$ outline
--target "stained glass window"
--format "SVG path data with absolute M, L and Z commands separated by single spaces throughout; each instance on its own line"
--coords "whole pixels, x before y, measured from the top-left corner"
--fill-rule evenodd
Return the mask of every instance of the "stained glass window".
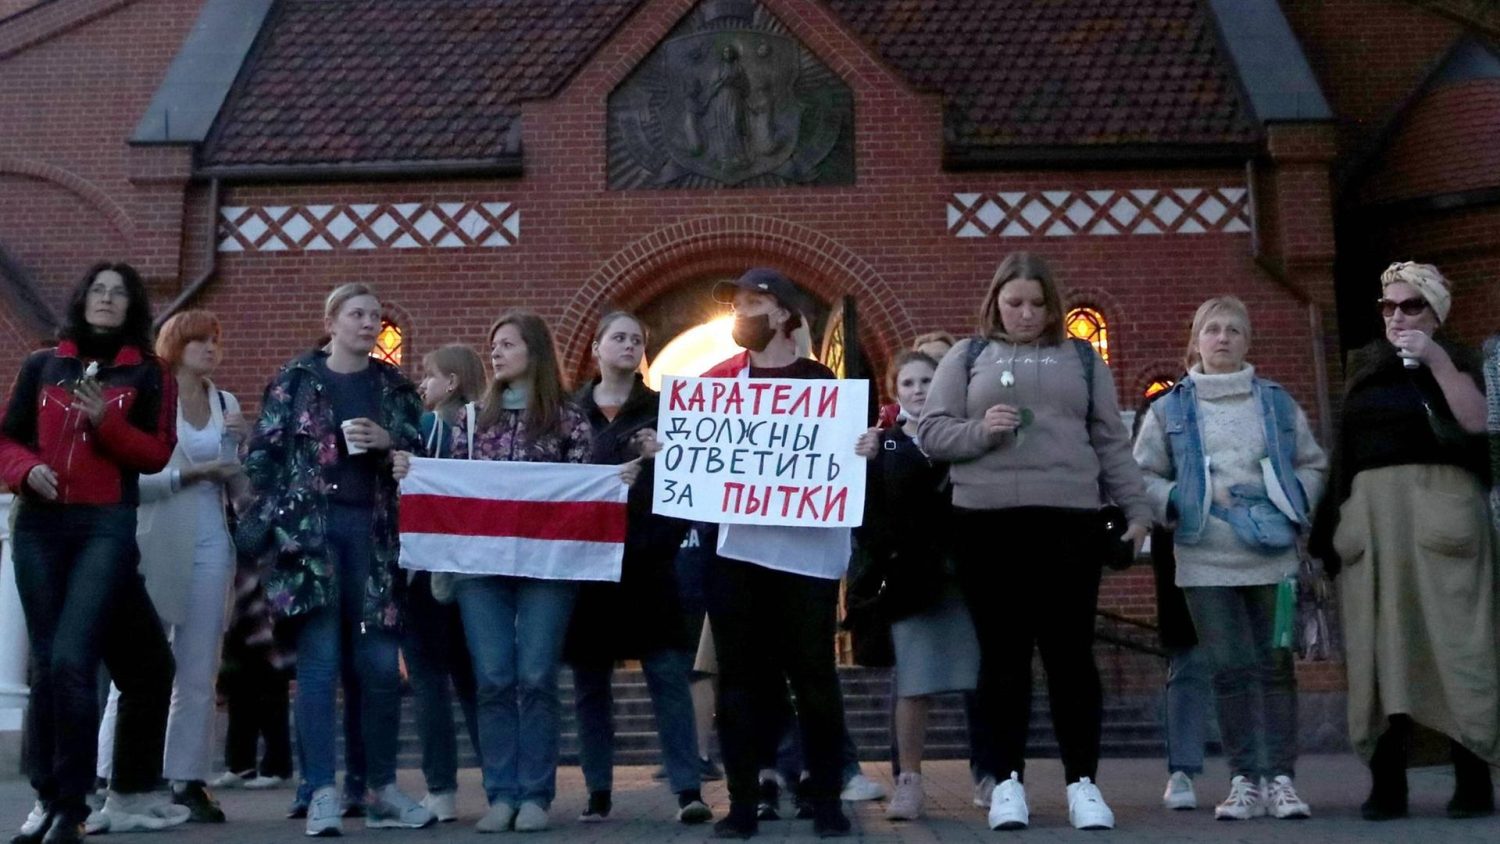
M 1089 307 L 1078 307 L 1067 312 L 1065 323 L 1066 330 L 1069 335 L 1089 342 L 1107 365 L 1110 361 L 1107 323 L 1102 313 L 1096 309 Z
M 403 343 L 403 333 L 399 325 L 389 318 L 383 318 L 380 332 L 377 337 L 375 347 L 371 352 L 371 356 L 396 366 L 400 366 L 402 361 Z

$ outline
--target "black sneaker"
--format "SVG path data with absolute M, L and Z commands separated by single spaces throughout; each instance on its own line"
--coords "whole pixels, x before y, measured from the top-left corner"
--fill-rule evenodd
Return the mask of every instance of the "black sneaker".
M 225 814 L 203 781 L 191 781 L 182 785 L 181 790 L 174 786 L 172 791 L 174 803 L 187 807 L 190 813 L 188 820 L 194 823 L 224 823 L 226 819 Z
M 756 835 L 758 831 L 758 821 L 756 807 L 748 803 L 731 803 L 728 815 L 713 826 L 714 838 L 731 838 L 748 839 Z
M 88 807 L 84 805 L 56 809 L 52 814 L 50 826 L 40 840 L 45 844 L 81 844 L 85 837 L 84 824 L 89 812 Z
M 851 823 L 843 811 L 839 801 L 828 801 L 815 804 L 813 808 L 813 825 L 815 834 L 820 838 L 841 837 L 849 835 L 851 831 Z
M 612 808 L 612 802 L 611 791 L 607 790 L 590 792 L 587 807 L 579 817 L 579 822 L 590 823 L 595 823 L 607 820 Z
M 776 780 L 768 778 L 760 781 L 760 798 L 756 810 L 756 818 L 761 821 L 775 821 L 779 820 L 780 787 Z

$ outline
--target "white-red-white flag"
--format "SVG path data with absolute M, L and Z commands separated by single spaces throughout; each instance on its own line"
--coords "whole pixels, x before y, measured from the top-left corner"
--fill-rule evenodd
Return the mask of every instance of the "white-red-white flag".
M 498 574 L 545 579 L 619 581 L 626 529 L 627 488 L 619 478 L 619 466 L 412 458 L 410 472 L 400 484 L 400 566 L 410 569 L 483 575 Z

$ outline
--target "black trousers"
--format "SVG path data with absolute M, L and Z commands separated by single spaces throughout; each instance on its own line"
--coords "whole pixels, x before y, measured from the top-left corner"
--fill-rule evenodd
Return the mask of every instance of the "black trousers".
M 1091 512 L 1058 508 L 1026 507 L 986 511 L 956 509 L 955 557 L 960 588 L 973 618 L 982 654 L 976 705 L 988 718 L 989 746 L 981 749 L 980 769 L 1004 780 L 1014 771 L 1023 777 L 1032 698 L 1032 660 L 1039 649 L 1047 678 L 1050 709 L 1067 782 L 1097 777 L 1102 717 L 1102 691 L 1093 652 L 1094 630 L 1101 566 L 1088 542 L 1094 517 Z
M 124 793 L 146 792 L 158 786 L 175 668 L 163 629 L 139 576 L 135 507 L 120 506 L 53 505 L 25 500 L 16 519 L 13 559 L 30 641 L 30 700 L 27 723 L 27 766 L 32 785 L 43 802 L 65 808 L 80 808 L 95 782 L 99 714 L 97 676 L 102 661 L 121 693 L 117 719 L 113 788 Z
M 757 775 L 768 745 L 774 747 L 788 683 L 795 698 L 804 758 L 810 777 L 801 794 L 812 801 L 836 800 L 840 791 L 844 710 L 835 664 L 834 647 L 838 582 L 767 569 L 750 563 L 715 557 L 707 566 L 705 594 L 719 665 L 718 730 L 731 802 L 755 804 L 759 795 Z
M 251 771 L 267 776 L 290 778 L 292 774 L 291 744 L 289 722 L 289 676 L 287 670 L 273 668 L 262 649 L 237 649 L 233 656 L 234 670 L 226 673 L 221 684 L 227 702 L 228 718 L 225 751 L 226 770 L 237 773 Z M 257 766 L 257 751 L 263 739 L 264 751 Z

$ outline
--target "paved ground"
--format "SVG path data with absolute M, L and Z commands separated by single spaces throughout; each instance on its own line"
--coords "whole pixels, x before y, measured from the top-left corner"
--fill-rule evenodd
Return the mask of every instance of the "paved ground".
M 922 822 L 895 825 L 883 819 L 881 803 L 851 805 L 856 837 L 873 842 L 1053 841 L 1188 842 L 1341 842 L 1421 844 L 1436 842 L 1500 842 L 1500 818 L 1455 822 L 1441 814 L 1452 787 L 1451 772 L 1438 769 L 1412 772 L 1412 819 L 1381 824 L 1364 823 L 1357 815 L 1368 781 L 1363 767 L 1350 755 L 1303 758 L 1298 777 L 1299 790 L 1315 809 L 1313 819 L 1295 822 L 1264 819 L 1241 823 L 1215 823 L 1210 811 L 1168 813 L 1158 805 L 1163 778 L 1160 762 L 1151 760 L 1106 760 L 1100 772 L 1101 786 L 1116 812 L 1119 828 L 1113 832 L 1082 833 L 1068 827 L 1059 765 L 1053 759 L 1035 762 L 1028 777 L 1033 824 L 1029 832 L 995 833 L 986 828 L 982 811 L 973 807 L 967 769 L 961 761 L 929 764 L 929 817 Z M 560 772 L 560 796 L 553 810 L 554 829 L 527 840 L 612 843 L 619 842 L 698 841 L 710 838 L 708 827 L 681 827 L 674 822 L 675 802 L 663 786 L 651 780 L 648 768 L 621 768 L 617 773 L 614 814 L 608 824 L 586 825 L 575 822 L 584 798 L 579 769 L 567 767 Z M 269 792 L 224 792 L 219 796 L 231 822 L 218 827 L 186 826 L 152 836 L 132 836 L 129 840 L 201 844 L 301 840 L 302 822 L 282 819 L 290 790 Z M 476 770 L 461 773 L 460 822 L 416 832 L 365 830 L 359 821 L 346 821 L 346 836 L 356 839 L 421 844 L 443 841 L 475 841 L 472 825 L 484 809 Z M 28 811 L 32 797 L 23 781 L 0 781 L 0 821 L 16 826 Z M 759 841 L 813 841 L 810 820 L 762 823 Z M 1221 760 L 1211 760 L 1209 772 L 1199 780 L 1201 800 L 1219 800 L 1226 776 Z M 721 816 L 728 802 L 721 782 L 706 788 L 706 797 Z M 420 773 L 403 770 L 400 781 L 415 795 L 422 794 Z M 867 763 L 866 772 L 890 785 L 887 767 Z

